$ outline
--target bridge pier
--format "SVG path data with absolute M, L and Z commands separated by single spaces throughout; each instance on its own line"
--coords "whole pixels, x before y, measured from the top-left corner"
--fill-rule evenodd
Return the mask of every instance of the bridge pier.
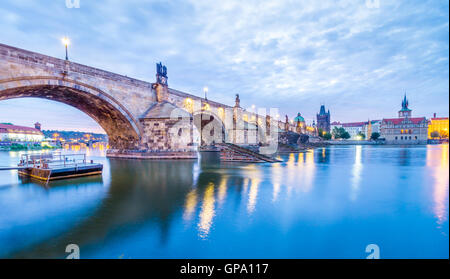
M 113 148 L 107 151 L 107 156 L 114 158 L 129 158 L 152 159 L 194 159 L 198 158 L 197 153 L 197 144 L 194 144 L 194 133 L 196 132 L 192 116 L 185 111 L 166 101 L 162 101 L 155 104 L 149 109 L 143 117 L 139 119 L 143 132 L 140 144 L 138 148 L 127 149 Z

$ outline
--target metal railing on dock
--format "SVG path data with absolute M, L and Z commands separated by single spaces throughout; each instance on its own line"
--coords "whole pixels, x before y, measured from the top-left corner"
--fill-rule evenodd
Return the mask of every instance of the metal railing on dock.
M 70 167 L 82 165 L 86 165 L 87 163 L 86 154 L 63 154 L 59 152 L 53 153 L 31 154 L 22 154 L 20 162 L 18 167 L 23 167 L 27 168 L 28 167 L 48 169 L 49 168 L 53 168 Z M 91 159 L 91 164 L 93 163 Z

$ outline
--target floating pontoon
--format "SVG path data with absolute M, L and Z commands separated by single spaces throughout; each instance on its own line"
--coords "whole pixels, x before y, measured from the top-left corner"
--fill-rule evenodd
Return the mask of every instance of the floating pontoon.
M 91 159 L 88 163 L 86 159 L 86 154 L 72 154 L 50 153 L 45 153 L 41 154 L 22 154 L 18 169 L 19 174 L 45 181 L 93 175 L 98 175 L 102 173 L 103 165 L 98 163 L 94 163 Z

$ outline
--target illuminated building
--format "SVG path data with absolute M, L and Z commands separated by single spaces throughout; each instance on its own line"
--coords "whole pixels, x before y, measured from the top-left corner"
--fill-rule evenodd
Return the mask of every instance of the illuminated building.
M 375 132 L 379 133 L 380 131 L 380 125 L 381 121 L 379 120 L 368 120 L 370 121 L 363 122 L 359 122 L 345 123 L 337 122 L 335 121 L 331 123 L 331 130 L 332 132 L 335 127 L 338 128 L 343 128 L 349 133 L 350 137 L 350 139 L 356 140 L 360 140 L 362 139 L 360 135 L 360 134 L 364 134 L 366 140 L 370 139 L 371 135 Z
M 296 132 L 300 134 L 303 133 L 305 133 L 305 126 L 306 128 L 305 120 L 301 115 L 299 112 L 298 114 L 294 119 L 294 123 L 296 128 Z
M 428 136 L 428 120 L 424 117 L 419 117 L 413 118 L 411 109 L 409 109 L 409 104 L 407 98 L 406 100 L 406 94 L 402 102 L 402 107 L 398 114 L 398 118 L 383 119 L 380 125 L 380 131 L 381 137 L 385 139 L 386 143 L 395 144 L 426 144 Z
M 44 138 L 44 134 L 40 130 L 40 124 L 36 123 L 35 128 L 5 124 L 0 124 L 0 141 L 10 141 L 31 142 L 41 142 Z
M 439 133 L 438 139 L 439 138 L 448 138 L 449 132 L 449 118 L 447 117 L 436 117 L 436 114 L 434 114 L 434 117 L 430 119 L 428 129 L 428 138 L 431 139 L 435 137 L 432 137 L 432 133 L 435 132 Z
M 363 138 L 360 138 L 360 134 L 364 134 L 365 136 L 365 133 L 367 122 L 354 122 L 350 123 L 342 123 L 342 127 L 349 133 L 351 139 L 356 140 L 360 140 Z

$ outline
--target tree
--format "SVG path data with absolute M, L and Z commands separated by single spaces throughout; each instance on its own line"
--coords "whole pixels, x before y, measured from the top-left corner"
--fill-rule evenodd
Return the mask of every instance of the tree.
M 438 131 L 435 131 L 431 132 L 430 136 L 433 138 L 439 138 L 440 137 L 440 133 Z
M 318 133 L 319 137 L 323 137 L 324 133 L 324 132 L 322 128 L 318 128 Z
M 361 132 L 360 131 L 357 135 L 358 138 L 364 140 L 365 138 L 365 134 Z
M 334 127 L 332 134 L 333 134 L 335 139 L 341 139 L 339 138 L 346 139 L 350 138 L 350 134 L 343 128 L 342 127 L 338 128 L 339 127 Z
M 448 140 L 449 136 L 449 135 L 448 131 L 444 130 L 443 129 L 440 133 L 441 138 L 447 138 Z
M 323 138 L 326 140 L 330 140 L 332 137 L 331 133 L 326 132 L 326 133 L 323 134 Z
M 377 132 L 373 132 L 371 135 L 370 139 L 375 140 L 377 140 L 380 136 L 381 135 Z
M 345 131 L 342 135 L 342 138 L 345 139 L 349 139 L 351 137 L 349 133 L 348 132 L 344 130 Z

